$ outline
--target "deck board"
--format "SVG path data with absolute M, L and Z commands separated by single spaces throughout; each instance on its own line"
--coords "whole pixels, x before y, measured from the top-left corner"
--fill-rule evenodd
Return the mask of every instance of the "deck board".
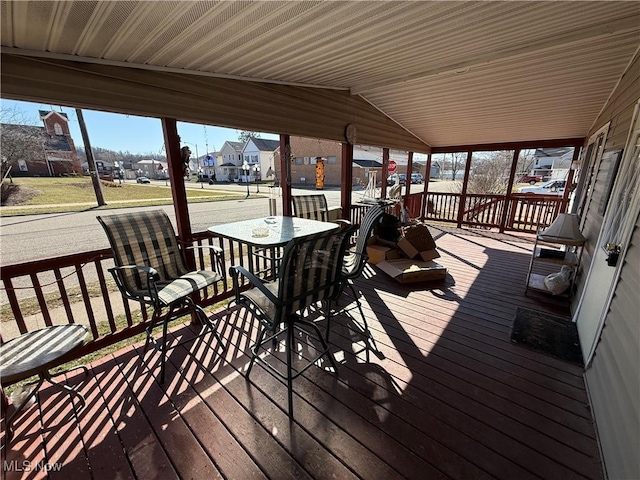
M 86 395 L 87 407 L 76 413 L 67 394 L 44 387 L 35 406 L 28 409 L 16 424 L 16 440 L 1 452 L 5 461 L 60 463 L 63 469 L 47 478 L 136 479 L 161 478 L 296 478 L 384 479 L 397 478 L 602 479 L 603 475 L 581 368 L 509 342 L 511 324 L 517 306 L 568 315 L 568 308 L 556 299 L 524 295 L 524 281 L 533 243 L 530 236 L 444 228 L 432 229 L 449 275 L 445 283 L 406 285 L 395 283 L 374 267 L 368 267 L 356 284 L 368 325 L 368 337 L 362 332 L 362 321 L 351 297 L 345 296 L 339 305 L 347 310 L 332 319 L 330 346 L 338 362 L 338 374 L 314 366 L 294 381 L 294 422 L 288 420 L 286 383 L 258 363 L 246 379 L 250 348 L 258 331 L 246 309 L 239 307 L 215 313 L 222 345 L 210 334 L 175 348 L 169 354 L 164 385 L 159 385 L 159 354 L 156 350 L 143 351 L 144 344 L 135 344 L 91 364 L 88 376 L 78 371 L 67 375 L 68 383 Z M 193 327 L 183 324 L 170 333 L 171 345 L 195 336 Z M 48 477 L 44 471 L 5 471 L 5 479 Z M 284 353 L 274 351 L 268 361 L 281 371 L 284 367 Z M 299 351 L 304 358 L 314 353 L 309 346 Z

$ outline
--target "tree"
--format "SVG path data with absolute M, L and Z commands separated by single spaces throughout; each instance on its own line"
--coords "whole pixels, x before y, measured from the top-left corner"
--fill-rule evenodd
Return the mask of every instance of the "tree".
M 12 109 L 2 109 L 0 113 L 2 122 L 1 137 L 1 162 L 0 171 L 2 180 L 6 177 L 12 165 L 17 165 L 20 160 L 45 163 L 43 148 L 44 137 L 42 129 L 35 125 L 34 121 L 26 116 L 23 112 L 14 108 Z
M 260 134 L 257 132 L 250 131 L 244 130 L 239 130 L 238 140 L 243 143 L 245 143 L 251 138 L 260 138 Z

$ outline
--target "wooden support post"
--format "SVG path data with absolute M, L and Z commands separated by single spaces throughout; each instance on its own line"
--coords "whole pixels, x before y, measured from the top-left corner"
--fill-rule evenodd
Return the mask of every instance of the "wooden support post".
M 565 190 L 564 191 L 560 208 L 559 213 L 563 213 L 567 211 L 568 203 L 568 197 L 571 191 L 572 186 L 573 182 L 573 177 L 575 172 L 574 167 L 579 157 L 580 151 L 580 147 L 574 147 L 574 151 L 571 164 L 566 180 Z
M 468 150 L 467 154 L 467 158 L 465 167 L 465 171 L 462 189 L 460 198 L 458 215 L 457 218 L 457 228 L 461 228 L 464 216 L 464 211 L 466 203 L 466 199 L 468 183 L 470 171 L 472 152 Z
M 380 198 L 382 199 L 386 198 L 387 190 L 388 164 L 389 166 L 389 148 L 383 148 L 382 153 L 382 167 L 381 176 L 382 174 L 381 183 L 381 191 Z
M 517 168 L 518 159 L 521 151 L 519 148 L 515 148 L 508 183 L 504 201 L 503 211 L 501 217 L 500 225 L 499 229 L 500 233 L 504 233 L 507 222 L 507 218 L 509 210 L 511 203 L 511 199 L 514 181 Z
M 351 208 L 351 198 L 353 186 L 353 145 L 346 143 L 342 143 L 341 160 L 342 179 L 341 186 L 341 201 L 342 215 L 343 219 L 349 220 L 351 218 L 350 214 Z
M 408 158 L 406 174 L 405 191 L 405 207 L 407 204 L 409 194 L 410 196 L 411 179 L 413 159 L 413 152 L 408 152 Z
M 170 178 L 170 182 L 179 240 L 184 246 L 190 246 L 192 242 L 192 236 L 184 179 L 184 164 L 181 156 L 180 141 L 177 131 L 177 120 L 170 118 L 162 118 L 161 121 L 163 130 L 168 167 Z M 185 261 L 190 269 L 195 269 L 195 260 L 192 250 L 185 250 Z
M 433 154 L 429 153 L 427 159 L 425 174 L 424 179 L 424 184 L 423 195 L 421 205 L 421 215 L 420 220 L 423 221 L 425 220 L 425 213 L 429 209 L 428 202 L 428 189 L 430 177 L 431 164 L 432 160 L 432 155 Z
M 283 216 L 292 217 L 291 182 L 291 155 L 290 136 L 282 134 L 280 136 L 280 164 L 281 178 L 280 182 L 282 190 L 282 206 Z

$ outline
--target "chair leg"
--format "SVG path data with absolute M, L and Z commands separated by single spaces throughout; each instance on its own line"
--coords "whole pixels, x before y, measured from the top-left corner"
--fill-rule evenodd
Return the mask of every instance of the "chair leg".
M 331 317 L 331 302 L 330 299 L 327 303 L 325 310 L 326 326 L 326 337 L 325 335 L 326 342 L 329 342 L 330 327 Z
M 292 349 L 294 341 L 294 333 L 293 322 L 290 318 L 287 322 L 286 352 L 287 358 L 287 379 L 288 401 L 288 411 L 289 419 L 292 420 L 293 418 L 293 388 L 292 359 L 293 356 Z
M 160 383 L 164 385 L 165 378 L 165 374 L 166 352 L 167 351 L 166 344 L 168 326 L 170 315 L 173 310 L 174 309 L 170 309 L 170 311 L 164 319 L 163 324 L 162 340 L 161 351 L 161 360 Z
M 257 341 L 254 348 L 252 350 L 252 358 L 251 360 L 245 376 L 248 378 L 250 374 L 252 368 L 259 354 L 259 349 L 268 330 L 266 327 L 263 327 L 260 333 Z

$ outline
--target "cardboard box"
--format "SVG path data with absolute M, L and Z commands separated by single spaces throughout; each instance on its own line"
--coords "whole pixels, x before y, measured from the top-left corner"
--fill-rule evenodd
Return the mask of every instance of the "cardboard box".
M 396 259 L 400 257 L 400 252 L 396 249 L 394 244 L 391 243 L 392 247 L 387 244 L 379 244 L 380 240 L 374 237 L 369 240 L 367 247 L 367 256 L 368 254 L 370 264 L 377 264 L 386 260 Z
M 407 283 L 442 280 L 446 277 L 447 271 L 446 267 L 432 261 L 427 262 L 423 261 L 408 259 L 394 259 L 380 262 L 376 266 L 400 283 Z
M 410 240 L 403 236 L 397 243 L 398 246 L 403 252 L 407 257 L 413 259 L 417 257 L 424 261 L 429 261 L 440 257 L 440 255 L 435 248 L 435 243 L 433 243 L 434 247 L 431 249 L 419 251 Z

